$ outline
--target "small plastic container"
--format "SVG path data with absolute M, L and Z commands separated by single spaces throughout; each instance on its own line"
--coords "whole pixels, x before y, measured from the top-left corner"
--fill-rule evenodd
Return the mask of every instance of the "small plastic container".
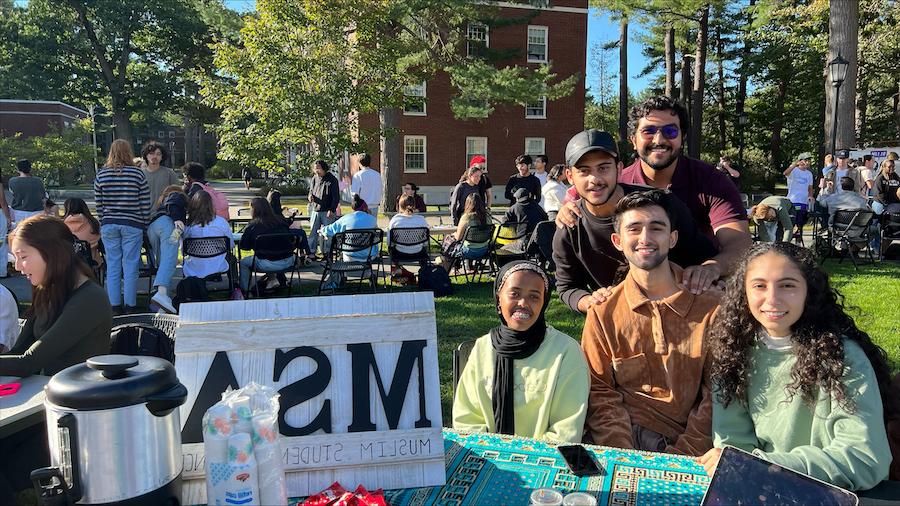
M 565 496 L 562 502 L 562 506 L 597 506 L 597 501 L 595 497 L 587 493 L 581 492 L 572 492 Z
M 532 491 L 530 498 L 530 506 L 559 506 L 563 504 L 563 494 L 552 488 L 540 488 Z

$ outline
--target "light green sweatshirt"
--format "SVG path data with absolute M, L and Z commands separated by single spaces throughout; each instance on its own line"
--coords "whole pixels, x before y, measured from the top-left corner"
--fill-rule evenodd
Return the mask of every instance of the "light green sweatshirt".
M 515 433 L 519 436 L 568 442 L 581 442 L 583 433 L 589 387 L 589 374 L 580 346 L 575 340 L 548 325 L 545 338 L 538 350 L 528 358 L 514 361 L 515 399 Z M 494 362 L 495 354 L 488 334 L 477 340 L 459 380 L 453 406 L 453 429 L 495 432 L 491 395 L 493 386 Z
M 717 395 L 713 395 L 713 420 L 714 446 L 720 448 L 726 444 L 751 452 L 769 461 L 850 490 L 867 490 L 887 478 L 891 459 L 883 418 L 882 403 L 874 372 L 862 349 L 854 341 L 844 340 L 845 375 L 843 379 L 846 393 L 855 403 L 856 410 L 851 414 L 844 409 L 828 394 L 820 391 L 814 407 L 806 405 L 798 391 L 789 402 L 785 386 L 791 382 L 790 372 L 796 358 L 791 350 L 772 350 L 760 342 L 751 352 L 747 408 L 739 402 L 732 402 L 726 409 L 718 402 Z

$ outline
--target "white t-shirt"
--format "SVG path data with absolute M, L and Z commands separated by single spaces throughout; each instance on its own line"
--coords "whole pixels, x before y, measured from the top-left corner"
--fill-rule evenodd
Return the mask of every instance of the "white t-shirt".
M 808 188 L 813 184 L 813 176 L 811 171 L 796 168 L 787 176 L 788 186 L 787 198 L 793 203 L 798 204 L 808 204 L 809 192 Z
M 550 180 L 542 188 L 542 206 L 545 212 L 557 211 L 561 208 L 566 196 L 567 186 L 556 181 Z
M 382 195 L 382 182 L 380 173 L 368 167 L 364 167 L 353 175 L 351 183 L 351 194 L 358 194 L 366 203 L 369 208 L 380 206 Z
M 849 168 L 840 169 L 836 167 L 836 172 L 834 180 L 834 193 L 837 194 L 843 192 L 841 187 L 840 180 L 843 177 L 848 177 L 849 173 Z
M 201 278 L 214 274 L 228 271 L 229 267 L 226 259 L 225 254 L 214 257 L 206 258 L 191 257 L 185 256 L 183 262 L 183 273 L 185 277 L 194 276 Z M 215 237 L 222 236 L 233 238 L 231 227 L 225 219 L 217 215 L 211 222 L 203 226 L 197 225 L 191 225 L 185 228 L 183 238 L 192 238 Z M 229 242 L 233 248 L 233 239 Z
M 4 286 L 0 285 L 0 353 L 7 351 L 13 347 L 18 338 L 19 333 L 18 318 L 18 308 L 14 298 L 9 289 Z
M 420 227 L 429 228 L 428 224 L 424 217 L 418 214 L 414 214 L 410 216 L 400 213 L 396 213 L 391 219 L 388 226 L 388 238 L 390 238 L 390 230 L 394 228 L 416 228 Z M 414 254 L 421 252 L 421 247 L 398 245 L 396 249 L 401 253 Z

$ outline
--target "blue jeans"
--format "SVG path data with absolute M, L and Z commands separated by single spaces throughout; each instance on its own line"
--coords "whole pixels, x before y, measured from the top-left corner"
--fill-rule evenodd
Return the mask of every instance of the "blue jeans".
M 161 216 L 152 222 L 147 229 L 148 238 L 151 246 L 151 250 L 157 266 L 157 272 L 153 282 L 154 287 L 164 286 L 168 289 L 176 268 L 179 246 L 177 242 L 173 244 L 168 240 L 175 228 L 173 220 L 168 216 Z
M 106 286 L 111 306 L 122 306 L 123 284 L 124 286 L 124 302 L 126 306 L 132 307 L 136 306 L 137 282 L 140 264 L 140 254 L 143 241 L 143 229 L 126 225 L 112 224 L 101 225 L 101 236 L 105 249 L 107 271 Z
M 284 270 L 292 266 L 295 259 L 293 255 L 283 259 L 278 260 L 256 259 L 256 272 L 276 272 Z M 255 258 L 254 254 L 242 258 L 240 262 L 240 285 L 242 290 L 246 292 L 249 288 L 250 276 L 250 270 Z
M 327 211 L 321 212 L 313 212 L 311 215 L 311 230 L 309 236 L 309 246 L 311 254 L 316 254 L 319 240 L 320 239 L 319 234 L 320 229 L 331 224 L 335 221 L 335 217 L 333 213 L 331 218 L 327 218 Z M 330 250 L 330 239 L 324 239 L 322 246 L 322 255 L 327 255 Z

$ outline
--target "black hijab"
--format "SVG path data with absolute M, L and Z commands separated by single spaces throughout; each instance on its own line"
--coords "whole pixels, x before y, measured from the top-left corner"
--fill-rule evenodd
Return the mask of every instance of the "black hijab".
M 494 287 L 494 299 L 501 325 L 491 330 L 491 342 L 495 353 L 492 401 L 496 433 L 515 434 L 514 413 L 514 360 L 528 358 L 539 348 L 543 341 L 546 333 L 545 312 L 550 300 L 548 276 L 539 265 L 530 261 L 519 261 L 506 264 L 497 274 Z M 504 284 L 512 274 L 519 271 L 527 271 L 542 277 L 544 285 L 544 299 L 538 318 L 531 327 L 523 331 L 517 331 L 508 327 L 499 306 L 499 296 Z

